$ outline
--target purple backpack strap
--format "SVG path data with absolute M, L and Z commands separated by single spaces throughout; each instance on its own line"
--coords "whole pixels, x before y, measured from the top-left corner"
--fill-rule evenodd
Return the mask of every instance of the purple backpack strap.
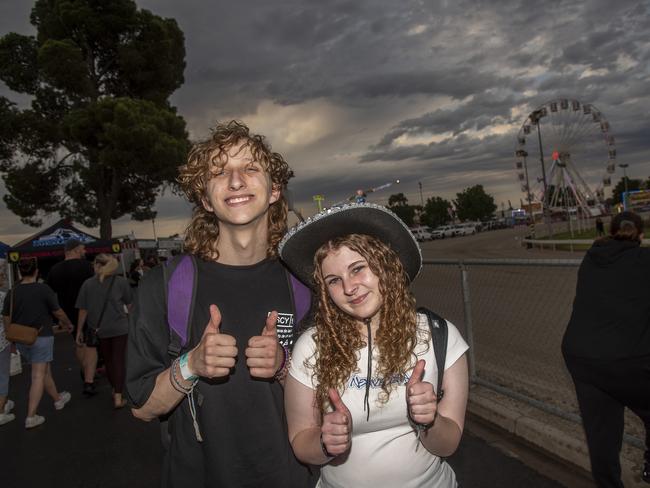
M 171 356 L 178 356 L 183 348 L 187 345 L 189 337 L 189 331 L 192 318 L 196 291 L 196 268 L 194 258 L 189 255 L 183 255 L 178 258 L 169 266 L 169 270 L 165 269 L 167 313 L 168 324 L 170 331 L 170 344 L 168 350 Z
M 296 315 L 295 320 L 296 327 L 306 315 L 310 308 L 311 304 L 311 292 L 307 286 L 306 286 L 292 274 L 289 273 L 293 294 L 295 311 Z

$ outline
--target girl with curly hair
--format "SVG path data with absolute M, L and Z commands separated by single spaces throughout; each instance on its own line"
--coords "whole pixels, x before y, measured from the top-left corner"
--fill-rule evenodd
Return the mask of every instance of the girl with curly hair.
M 422 261 L 419 245 L 403 222 L 385 207 L 364 203 L 330 209 L 293 228 L 280 243 L 280 255 L 291 270 L 314 290 L 316 298 L 314 324 L 296 342 L 285 388 L 285 400 L 290 440 L 297 458 L 305 463 L 322 465 L 320 487 L 347 486 L 455 487 L 455 472 L 441 459 L 455 452 L 461 438 L 468 392 L 468 374 L 465 353 L 468 347 L 455 327 L 448 323 L 448 341 L 443 384 L 444 398 L 438 402 L 433 386 L 437 377 L 436 361 L 427 317 L 418 313 L 409 286 L 420 270 Z

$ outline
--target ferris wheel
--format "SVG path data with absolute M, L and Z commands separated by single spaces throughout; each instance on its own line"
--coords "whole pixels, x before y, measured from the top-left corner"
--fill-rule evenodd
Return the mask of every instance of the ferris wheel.
M 610 125 L 603 113 L 591 104 L 586 104 L 574 99 L 563 98 L 550 101 L 540 106 L 526 117 L 517 135 L 516 164 L 517 178 L 528 201 L 541 202 L 551 209 L 558 208 L 579 210 L 585 215 L 595 215 L 605 199 L 604 189 L 611 185 L 611 176 L 616 170 L 616 152 L 615 139 L 611 132 Z M 591 187 L 586 181 L 592 182 Z

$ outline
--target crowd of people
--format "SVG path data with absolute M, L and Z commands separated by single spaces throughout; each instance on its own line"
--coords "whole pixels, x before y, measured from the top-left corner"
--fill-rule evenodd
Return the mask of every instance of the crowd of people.
M 54 328 L 70 333 L 75 343 L 75 355 L 79 364 L 82 383 L 81 393 L 88 398 L 96 394 L 95 382 L 99 360 L 112 388 L 114 408 L 122 408 L 127 404 L 124 397 L 126 340 L 128 332 L 128 314 L 139 279 L 147 269 L 159 264 L 155 257 L 149 257 L 146 263 L 140 258 L 133 260 L 128 277 L 120 276 L 118 260 L 113 255 L 97 254 L 92 262 L 87 259 L 85 245 L 77 239 L 68 239 L 64 245 L 64 259 L 51 267 L 45 280 L 41 279 L 37 258 L 26 258 L 19 261 L 17 267 L 20 279 L 7 294 L 4 272 L 0 278 L 0 302 L 4 319 L 0 324 L 0 426 L 16 419 L 14 411 L 15 402 L 8 397 L 11 353 L 16 350 L 24 362 L 30 365 L 31 378 L 25 427 L 31 429 L 45 423 L 45 418 L 37 413 L 37 409 L 44 391 L 53 399 L 56 410 L 61 410 L 72 397 L 70 392 L 57 390 L 50 364 L 54 358 Z M 10 343 L 5 334 L 5 329 L 11 322 L 38 329 L 37 340 L 32 344 Z
M 70 401 L 70 393 L 57 390 L 50 366 L 53 356 L 52 317 L 73 335 L 85 396 L 94 396 L 98 357 L 102 357 L 115 409 L 129 403 L 136 419 L 161 421 L 164 449 L 163 486 L 286 487 L 390 486 L 451 488 L 457 486 L 455 474 L 445 459 L 456 451 L 463 433 L 469 385 L 466 342 L 453 324 L 418 309 L 409 287 L 423 266 L 420 246 L 400 219 L 386 208 L 360 200 L 323 211 L 288 230 L 285 189 L 293 173 L 282 156 L 239 121 L 216 126 L 210 137 L 195 144 L 179 173 L 180 186 L 194 207 L 185 240 L 185 254 L 159 267 L 137 258 L 123 277 L 115 257 L 99 253 L 90 265 L 81 242 L 67 241 L 64 260 L 52 268 L 45 283 L 40 283 L 35 259 L 19 262 L 20 281 L 3 299 L 3 326 L 16 322 L 39 329 L 35 344 L 17 346 L 32 370 L 25 427 L 30 430 L 46 421 L 37 411 L 44 389 L 60 410 Z M 639 248 L 643 227 L 638 216 L 628 212 L 614 218 L 609 235 L 597 240 L 580 269 L 574 312 L 563 343 L 563 353 L 576 387 L 597 486 L 622 487 L 617 456 L 621 446 L 623 408 L 628 405 L 648 423 L 648 370 L 650 362 L 650 309 L 648 281 L 643 278 L 650 251 Z M 8 399 L 8 344 L 0 327 L 0 425 L 15 420 L 14 403 Z M 636 277 L 624 291 L 616 285 L 631 272 Z M 446 332 L 442 344 L 432 327 L 443 327 Z M 594 287 L 602 279 L 612 286 Z M 601 349 L 590 347 L 594 337 Z

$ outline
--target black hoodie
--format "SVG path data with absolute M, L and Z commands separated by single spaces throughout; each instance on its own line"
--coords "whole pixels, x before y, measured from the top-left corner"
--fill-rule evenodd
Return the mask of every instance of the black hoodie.
M 562 344 L 563 353 L 576 357 L 606 359 L 626 358 L 650 355 L 650 249 L 642 248 L 638 242 L 605 239 L 594 243 L 587 253 L 579 269 L 573 311 Z

